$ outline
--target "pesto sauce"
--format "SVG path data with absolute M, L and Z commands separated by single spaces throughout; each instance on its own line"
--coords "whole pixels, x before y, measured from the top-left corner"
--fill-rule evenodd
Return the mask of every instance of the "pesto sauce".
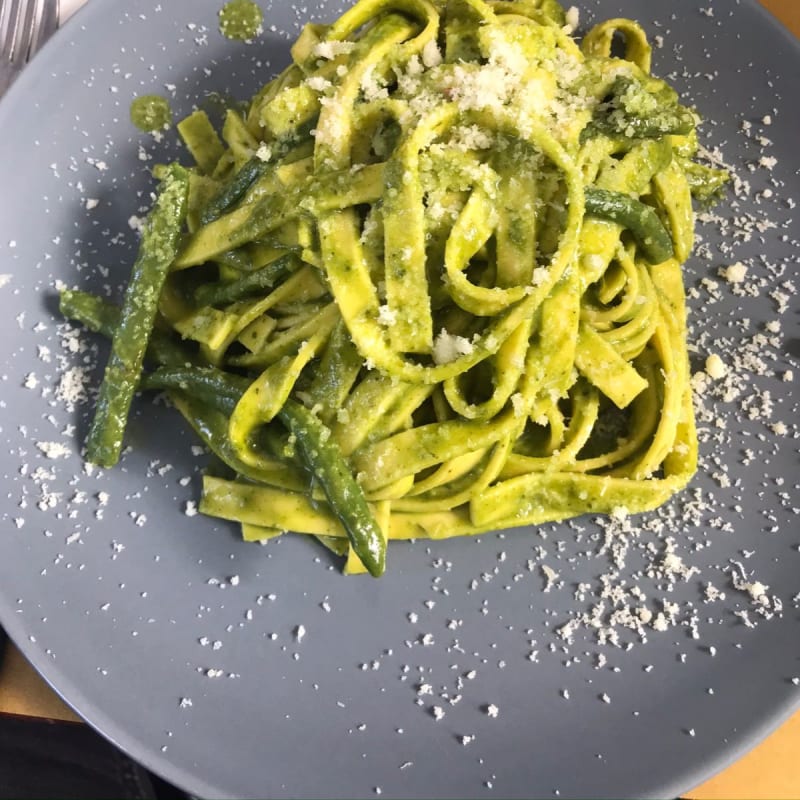
M 133 124 L 142 131 L 149 132 L 161 130 L 170 126 L 172 119 L 172 113 L 168 99 L 158 95 L 145 95 L 135 98 L 132 102 L 130 108 L 130 118 Z
M 263 20 L 263 13 L 260 7 L 252 0 L 230 0 L 222 8 L 219 13 L 219 26 L 221 34 L 229 39 L 247 41 L 252 39 L 260 33 Z

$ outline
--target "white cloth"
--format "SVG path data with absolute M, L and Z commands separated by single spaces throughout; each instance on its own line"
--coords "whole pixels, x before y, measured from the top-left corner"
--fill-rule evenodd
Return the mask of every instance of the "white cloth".
M 59 21 L 61 25 L 68 19 L 80 8 L 85 4 L 86 0 L 61 0 L 59 11 Z

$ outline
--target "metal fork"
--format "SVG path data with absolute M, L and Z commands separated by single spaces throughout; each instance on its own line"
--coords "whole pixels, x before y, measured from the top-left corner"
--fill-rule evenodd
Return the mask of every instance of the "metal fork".
M 59 0 L 0 0 L 0 96 L 5 92 L 28 61 L 57 29 L 59 20 Z

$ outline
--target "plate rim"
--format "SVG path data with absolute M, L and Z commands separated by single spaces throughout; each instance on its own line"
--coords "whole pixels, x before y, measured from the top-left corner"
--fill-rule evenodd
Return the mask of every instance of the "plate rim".
M 153 773 L 169 781 L 189 793 L 203 798 L 220 797 L 225 794 L 220 788 L 187 771 L 159 752 L 156 746 L 131 735 L 106 712 L 90 700 L 82 690 L 61 671 L 58 662 L 49 657 L 39 642 L 30 642 L 25 623 L 26 615 L 15 612 L 14 607 L 3 602 L 0 594 L 0 624 L 12 642 L 52 690 L 96 732 Z M 766 708 L 758 720 L 750 719 L 746 730 L 737 730 L 731 734 L 727 743 L 716 745 L 716 754 L 694 768 L 688 768 L 669 781 L 653 787 L 643 797 L 677 797 L 691 791 L 725 770 L 779 729 L 787 720 L 800 710 L 800 695 L 793 698 L 785 691 L 783 697 L 775 700 L 772 707 Z M 68 39 L 69 34 L 80 25 L 84 27 L 102 9 L 127 7 L 126 0 L 89 0 L 66 20 L 23 70 L 5 94 L 0 99 L 0 112 L 15 102 L 18 95 L 26 91 L 28 82 L 35 82 Z M 739 5 L 730 9 L 733 15 L 747 7 L 758 15 L 774 36 L 779 37 L 800 66 L 800 40 L 779 19 L 757 0 L 739 0 Z

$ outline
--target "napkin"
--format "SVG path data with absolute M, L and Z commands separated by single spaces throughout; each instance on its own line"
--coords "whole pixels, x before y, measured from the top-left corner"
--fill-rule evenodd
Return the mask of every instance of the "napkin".
M 85 4 L 86 0 L 61 0 L 59 11 L 59 21 L 61 25 L 67 20 L 79 9 Z

